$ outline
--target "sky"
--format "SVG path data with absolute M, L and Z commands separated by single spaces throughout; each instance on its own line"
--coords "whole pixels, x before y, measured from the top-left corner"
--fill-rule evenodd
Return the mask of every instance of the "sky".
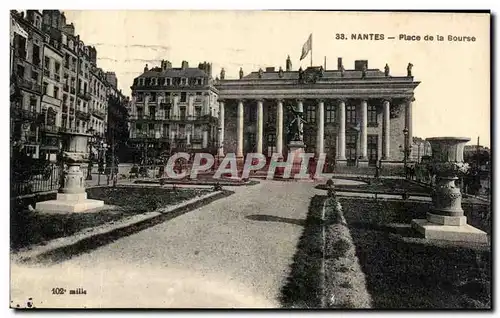
M 487 14 L 366 12 L 228 11 L 156 11 L 65 11 L 68 23 L 74 22 L 76 31 L 86 44 L 96 46 L 99 67 L 117 74 L 119 87 L 125 95 L 130 95 L 130 87 L 134 78 L 141 74 L 146 64 L 150 67 L 159 66 L 161 59 L 170 60 L 174 67 L 180 67 L 182 60 L 188 61 L 191 67 L 197 67 L 198 63 L 205 61 L 213 63 L 213 77 L 219 74 L 221 67 L 225 69 L 227 78 L 237 78 L 241 66 L 246 73 L 270 66 L 285 68 L 286 56 L 290 55 L 294 70 L 309 66 L 310 58 L 299 61 L 302 46 L 310 34 L 313 33 L 313 65 L 323 65 L 326 56 L 327 69 L 337 69 L 337 57 L 342 57 L 345 69 L 353 69 L 355 60 L 368 60 L 368 67 L 383 69 L 385 64 L 389 64 L 392 76 L 406 75 L 406 66 L 411 61 L 415 80 L 422 82 L 415 91 L 415 101 L 413 105 L 413 135 L 423 138 L 445 136 L 469 137 L 474 145 L 479 135 L 481 145 L 490 146 L 490 20 Z M 351 33 L 384 34 L 384 40 L 351 40 Z M 475 37 L 475 41 L 463 42 L 448 41 L 448 35 Z M 422 37 L 419 41 L 399 40 L 399 34 Z M 433 35 L 434 41 L 424 41 L 425 35 Z M 344 34 L 347 40 L 337 40 L 337 34 Z M 442 35 L 446 41 L 436 41 L 437 35 Z M 386 39 L 393 36 L 394 40 Z

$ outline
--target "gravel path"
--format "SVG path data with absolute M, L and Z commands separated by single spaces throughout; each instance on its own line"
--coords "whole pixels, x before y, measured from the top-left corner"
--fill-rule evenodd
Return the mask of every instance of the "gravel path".
M 232 187 L 234 194 L 171 220 L 117 241 L 65 262 L 48 267 L 28 268 L 12 264 L 11 295 L 14 306 L 31 297 L 36 307 L 58 306 L 63 307 L 234 307 L 277 307 L 281 286 L 285 283 L 307 211 L 310 199 L 315 194 L 324 194 L 324 191 L 314 189 L 315 183 L 266 181 L 258 185 L 247 187 Z M 81 287 L 86 290 L 87 295 L 69 295 L 69 290 Z M 53 295 L 51 290 L 56 287 L 66 288 L 67 292 L 63 295 Z

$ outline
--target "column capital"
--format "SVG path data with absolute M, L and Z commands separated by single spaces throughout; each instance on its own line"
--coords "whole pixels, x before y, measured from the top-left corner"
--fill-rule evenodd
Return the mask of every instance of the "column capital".
M 347 98 L 338 98 L 337 100 L 338 104 L 342 103 L 346 104 L 347 102 Z
M 258 102 L 262 102 L 263 103 L 264 102 L 264 98 L 256 98 L 255 101 Z
M 276 103 L 281 103 L 279 102 L 284 103 L 285 99 L 283 98 L 277 98 L 275 99 Z
M 414 96 L 408 96 L 410 97 L 406 97 L 403 99 L 405 103 L 407 103 L 414 102 L 415 100 Z
M 387 103 L 392 103 L 393 99 L 394 98 L 389 97 L 385 97 L 383 98 L 382 99 L 382 103 L 389 102 Z
M 325 98 L 320 98 L 316 99 L 316 100 L 318 104 L 320 103 L 324 103 L 325 102 Z
M 297 103 L 299 103 L 304 102 L 304 98 L 297 98 L 295 99 Z
M 227 101 L 225 100 L 227 99 L 219 98 L 216 100 L 220 103 L 224 103 Z

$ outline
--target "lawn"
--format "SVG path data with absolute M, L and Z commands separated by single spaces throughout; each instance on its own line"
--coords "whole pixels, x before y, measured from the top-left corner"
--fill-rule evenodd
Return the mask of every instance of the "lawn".
M 317 308 L 321 306 L 335 308 L 412 309 L 451 309 L 455 308 L 491 309 L 491 250 L 488 245 L 465 242 L 432 241 L 421 238 L 410 226 L 411 219 L 424 217 L 431 207 L 430 203 L 389 200 L 379 200 L 355 198 L 338 198 L 343 211 L 335 211 L 326 204 L 325 221 L 321 221 L 321 210 L 327 196 L 314 196 L 311 201 L 303 232 L 298 244 L 288 279 L 281 291 L 281 303 L 286 308 Z M 489 217 L 490 205 L 462 204 L 469 223 L 489 233 L 491 229 Z M 331 303 L 331 295 L 336 299 Z M 322 271 L 322 260 L 325 265 Z M 325 237 L 323 242 L 323 228 Z
M 402 194 L 406 192 L 410 194 L 419 195 L 430 195 L 431 190 L 427 187 L 414 183 L 404 179 L 392 179 L 382 178 L 376 181 L 372 178 L 358 178 L 342 177 L 338 179 L 344 179 L 367 182 L 366 184 L 354 185 L 336 185 L 335 188 L 338 191 L 349 191 L 377 193 L 398 194 Z M 319 185 L 318 189 L 326 189 L 326 185 Z
M 99 187 L 87 189 L 88 197 L 92 199 L 104 200 L 107 206 L 95 213 L 44 214 L 29 211 L 25 209 L 26 205 L 22 204 L 12 204 L 11 209 L 11 249 L 15 251 L 30 245 L 43 243 L 53 239 L 72 235 L 82 230 L 98 226 L 107 223 L 117 221 L 126 217 L 153 211 L 159 208 L 179 203 L 210 192 L 210 189 L 165 189 L 157 187 L 119 187 L 114 188 L 110 187 Z
M 362 268 L 367 280 L 367 287 L 373 301 L 373 307 L 378 309 L 429 308 L 435 309 L 450 308 L 491 308 L 491 267 L 491 251 L 489 246 L 465 242 L 430 241 L 417 237 L 410 227 L 411 218 L 424 218 L 430 207 L 428 203 L 396 201 L 379 201 L 358 199 L 340 199 Z M 466 204 L 462 205 L 470 223 L 489 233 L 491 226 L 488 220 L 481 217 L 489 214 L 487 205 Z

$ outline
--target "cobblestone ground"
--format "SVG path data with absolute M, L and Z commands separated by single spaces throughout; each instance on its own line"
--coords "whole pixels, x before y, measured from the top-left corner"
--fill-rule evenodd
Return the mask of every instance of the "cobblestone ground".
M 22 304 L 31 297 L 36 307 L 177 307 L 279 307 L 277 298 L 288 274 L 297 243 L 302 231 L 310 199 L 315 194 L 324 194 L 324 191 L 314 189 L 315 183 L 262 181 L 259 185 L 244 187 L 234 187 L 235 194 L 168 221 L 59 264 L 29 268 L 15 264 L 11 265 L 11 305 Z M 70 295 L 69 290 L 83 288 L 87 294 Z M 63 288 L 67 291 L 62 295 L 54 294 L 52 288 Z

